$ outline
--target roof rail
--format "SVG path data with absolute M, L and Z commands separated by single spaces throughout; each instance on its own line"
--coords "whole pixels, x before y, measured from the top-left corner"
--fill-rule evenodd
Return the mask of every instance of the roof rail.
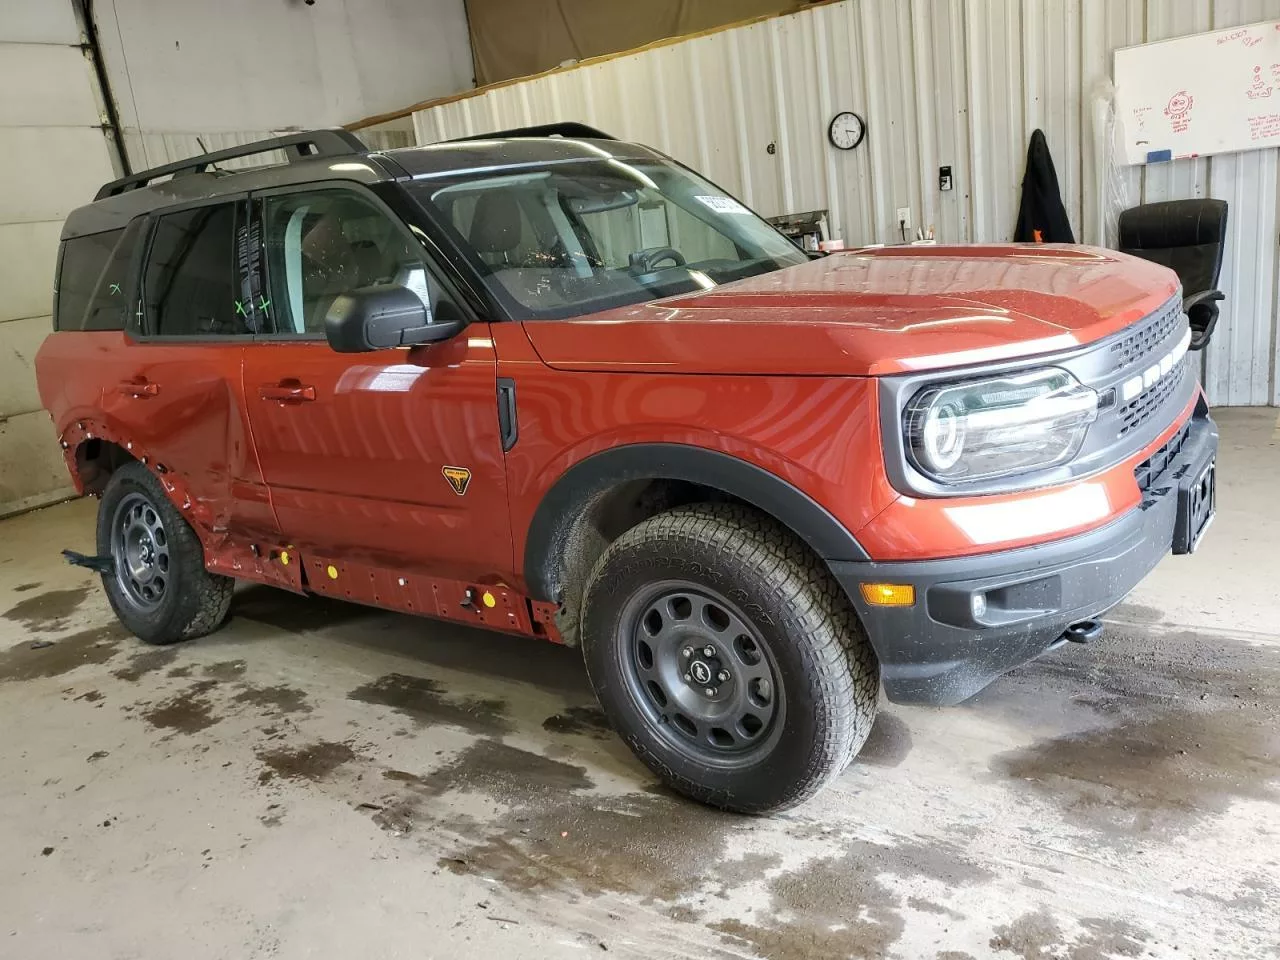
M 96 201 L 148 185 L 152 181 L 165 176 L 204 172 L 209 167 L 219 162 L 252 156 L 284 149 L 289 162 L 316 157 L 346 156 L 368 153 L 368 147 L 353 133 L 339 127 L 302 132 L 254 142 L 209 153 L 142 171 L 110 182 L 101 187 L 95 196 Z
M 457 138 L 453 138 L 446 142 L 461 142 L 494 139 L 517 138 L 559 137 L 570 138 L 616 140 L 617 138 L 595 128 L 578 122 L 568 121 L 535 126 L 531 126 Z

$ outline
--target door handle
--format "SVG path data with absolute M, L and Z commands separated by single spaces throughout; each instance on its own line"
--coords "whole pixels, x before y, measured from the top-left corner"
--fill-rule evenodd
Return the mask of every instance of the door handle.
M 316 392 L 314 386 L 302 384 L 295 380 L 261 385 L 258 393 L 262 399 L 276 401 L 282 404 L 297 404 L 316 400 Z
M 159 390 L 159 384 L 140 379 L 138 380 L 121 382 L 117 386 L 118 392 L 126 396 L 140 399 L 158 396 Z

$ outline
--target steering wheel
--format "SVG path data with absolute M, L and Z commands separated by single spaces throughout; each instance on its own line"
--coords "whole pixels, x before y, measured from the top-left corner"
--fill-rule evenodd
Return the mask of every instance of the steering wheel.
M 629 269 L 634 273 L 650 273 L 654 272 L 658 264 L 665 260 L 670 260 L 675 267 L 684 266 L 687 262 L 685 257 L 676 249 L 669 247 L 652 247 L 633 252 L 629 256 Z

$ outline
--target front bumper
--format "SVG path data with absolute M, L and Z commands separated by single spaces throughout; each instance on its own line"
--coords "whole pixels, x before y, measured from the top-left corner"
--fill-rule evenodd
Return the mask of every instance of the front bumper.
M 951 706 L 972 696 L 1003 673 L 1060 644 L 1069 625 L 1097 617 L 1118 603 L 1170 552 L 1191 552 L 1212 515 L 1212 468 L 1219 443 L 1216 427 L 1201 403 L 1182 431 L 1138 471 L 1145 496 L 1140 506 L 1103 527 L 1075 537 L 1000 553 L 940 560 L 896 563 L 834 562 L 830 566 L 857 609 L 880 660 L 883 682 L 890 701 Z M 916 602 L 907 608 L 866 604 L 859 587 L 864 582 L 912 584 Z M 975 596 L 983 599 L 975 616 Z

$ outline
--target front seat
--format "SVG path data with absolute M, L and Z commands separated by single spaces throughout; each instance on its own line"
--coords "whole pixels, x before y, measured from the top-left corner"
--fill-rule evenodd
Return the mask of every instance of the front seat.
M 1183 288 L 1183 308 L 1188 316 L 1192 332 L 1190 350 L 1202 350 L 1209 341 L 1219 316 L 1218 302 L 1226 297 L 1217 287 L 1223 258 L 1228 205 L 1225 201 L 1212 199 L 1166 201 L 1133 207 L 1122 212 L 1118 220 L 1119 246 L 1120 251 L 1169 267 L 1177 273 Z
M 469 233 L 469 241 L 481 258 L 492 265 L 509 263 L 510 255 L 520 244 L 523 232 L 520 207 L 515 195 L 510 190 L 494 189 L 481 193 L 476 204 Z

